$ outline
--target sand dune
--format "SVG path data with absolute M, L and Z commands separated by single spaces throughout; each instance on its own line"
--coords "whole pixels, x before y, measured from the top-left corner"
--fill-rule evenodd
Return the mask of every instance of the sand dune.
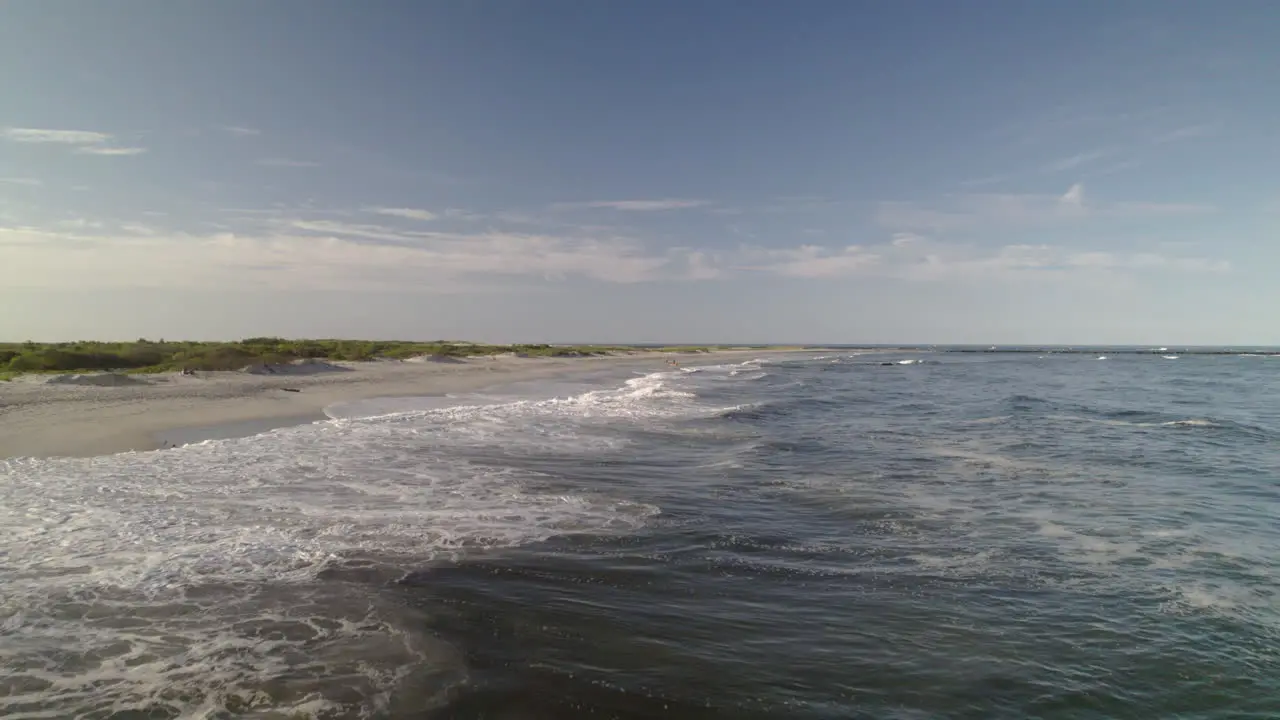
M 45 384 L 54 385 L 70 385 L 111 387 L 144 385 L 149 384 L 146 380 L 134 375 L 128 375 L 120 373 L 91 373 L 87 374 L 61 374 L 49 376 L 44 380 Z

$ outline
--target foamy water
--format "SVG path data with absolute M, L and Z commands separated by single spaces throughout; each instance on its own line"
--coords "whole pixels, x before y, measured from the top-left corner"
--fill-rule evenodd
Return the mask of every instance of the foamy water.
M 0 713 L 14 718 L 249 717 L 271 718 L 530 717 L 938 717 L 968 706 L 976 717 L 1263 717 L 1280 693 L 1280 497 L 1279 398 L 1265 363 L 1234 357 L 1113 357 L 971 356 L 897 353 L 771 357 L 624 377 L 528 384 L 438 398 L 393 398 L 334 405 L 324 422 L 164 451 L 88 459 L 8 460 L 0 464 Z
M 396 574 L 465 550 L 511 547 L 566 533 L 632 532 L 659 511 L 650 505 L 590 492 L 544 492 L 542 475 L 451 456 L 449 449 L 496 445 L 515 453 L 525 446 L 583 442 L 572 426 L 592 417 L 655 417 L 678 411 L 648 401 L 693 396 L 664 388 L 660 374 L 628 380 L 620 390 L 596 390 L 575 396 L 504 402 L 501 397 L 444 399 L 418 398 L 391 399 L 333 410 L 352 417 L 235 439 L 208 441 L 171 450 L 88 459 L 17 459 L 0 463 L 0 534 L 3 633 L 0 665 L 16 673 L 9 684 L 19 690 L 0 697 L 0 715 L 64 717 L 72 713 L 162 706 L 186 717 L 206 717 L 229 704 L 308 712 L 343 706 L 325 694 L 326 677 L 360 675 L 361 707 L 381 709 L 406 668 L 422 662 L 426 650 L 364 591 L 322 579 L 354 570 Z M 263 688 L 285 669 L 303 678 L 277 694 Z

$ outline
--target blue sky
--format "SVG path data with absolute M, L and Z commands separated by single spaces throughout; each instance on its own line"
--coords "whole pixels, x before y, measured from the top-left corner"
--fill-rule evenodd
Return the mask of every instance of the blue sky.
M 496 341 L 1137 343 L 1280 344 L 1280 237 L 1280 5 L 1268 2 L 983 3 L 723 0 L 677 2 L 224 0 L 200 2 L 13 0 L 0 5 L 0 337 L 6 339 L 285 336 L 446 337 Z

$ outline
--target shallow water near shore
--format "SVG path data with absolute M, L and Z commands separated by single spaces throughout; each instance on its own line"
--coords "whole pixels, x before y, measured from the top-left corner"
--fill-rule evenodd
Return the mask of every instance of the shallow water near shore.
M 1280 707 L 1280 365 L 1264 357 L 1075 355 L 830 352 L 620 376 L 606 371 L 570 380 L 518 384 L 450 397 L 382 399 L 330 407 L 327 421 L 161 451 L 93 459 L 0 460 L 0 716 L 18 718 L 649 718 L 1273 718 Z

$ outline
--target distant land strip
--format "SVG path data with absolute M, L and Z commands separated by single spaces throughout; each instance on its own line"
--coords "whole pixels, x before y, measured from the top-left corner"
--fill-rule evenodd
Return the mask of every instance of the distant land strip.
M 304 360 L 358 361 L 401 360 L 416 357 L 458 358 L 510 354 L 523 357 L 595 357 L 628 353 L 707 353 L 719 350 L 750 349 L 801 349 L 797 346 L 691 345 L 581 345 L 525 344 L 497 345 L 456 341 L 413 342 L 322 339 L 310 340 L 258 337 L 230 342 L 177 341 L 139 339 L 132 342 L 107 342 L 89 341 L 54 343 L 0 343 L 0 381 L 27 373 L 67 373 L 101 371 L 148 373 L 187 371 L 233 371 L 256 365 L 284 364 Z

